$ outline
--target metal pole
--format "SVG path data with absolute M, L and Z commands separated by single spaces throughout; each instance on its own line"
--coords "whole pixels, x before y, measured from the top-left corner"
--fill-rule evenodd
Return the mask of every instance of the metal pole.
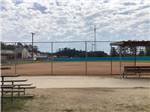
M 136 66 L 136 55 L 137 49 L 135 45 L 134 52 L 134 66 Z
M 96 43 L 96 26 L 94 24 L 94 51 L 98 50 L 95 48 L 97 48 Z
M 3 112 L 4 103 L 3 99 L 4 97 L 3 90 L 3 86 L 1 89 L 1 112 Z M 1 76 L 2 80 L 2 87 L 4 84 L 4 78 L 5 77 Z
M 51 75 L 53 75 L 53 42 L 51 42 Z
M 85 75 L 87 75 L 87 42 L 85 40 Z
M 119 55 L 120 59 L 120 78 L 122 74 L 121 70 L 122 72 L 122 67 L 121 69 L 122 65 L 122 47 L 120 45 L 119 49 L 119 53 L 120 57 Z
M 34 41 L 34 37 L 35 33 L 32 32 L 31 34 L 32 36 L 32 60 L 34 60 L 34 58 L 33 54 L 34 56 L 33 52 L 35 52 L 33 50 L 34 46 L 33 48 Z
M 16 52 L 16 46 L 15 48 L 15 53 L 14 51 L 15 55 L 14 53 L 15 58 L 14 56 L 15 60 L 15 76 L 17 74 L 17 70 L 16 63 L 17 59 L 16 55 L 17 57 Z M 14 44 L 16 45 L 16 43 Z
M 111 55 L 110 53 L 111 61 L 111 76 L 112 74 L 112 44 L 111 47 Z

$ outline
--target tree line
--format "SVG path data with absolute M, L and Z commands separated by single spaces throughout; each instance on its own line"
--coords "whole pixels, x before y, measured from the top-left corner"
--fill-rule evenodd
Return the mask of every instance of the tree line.
M 32 52 L 32 48 L 34 53 L 35 52 L 39 52 L 38 47 L 36 46 L 31 47 L 33 46 L 31 44 L 27 45 L 28 44 L 23 45 L 23 44 L 19 42 L 15 44 L 8 44 L 1 42 L 1 50 L 10 50 L 15 51 L 15 49 L 20 48 L 25 48 L 30 52 Z
M 41 52 L 38 48 L 38 47 L 34 45 L 33 48 L 31 44 L 28 45 L 26 44 L 23 45 L 23 44 L 19 42 L 15 44 L 8 44 L 1 42 L 1 49 L 4 50 L 13 50 L 13 51 L 17 48 L 26 48 L 29 52 L 40 53 L 50 56 L 52 55 L 56 55 L 58 57 L 87 57 L 85 56 L 92 57 L 106 57 L 110 56 L 117 57 L 120 55 L 119 47 L 112 47 L 111 52 L 110 50 L 110 54 L 107 53 L 103 51 L 87 51 L 87 52 L 82 50 L 78 50 L 74 48 L 62 48 L 58 50 L 58 51 L 54 53 L 46 52 Z M 123 47 L 121 51 L 121 55 L 124 56 L 133 56 L 135 51 L 135 47 Z M 138 51 L 137 49 L 136 54 L 138 56 L 150 56 L 150 46 L 147 46 L 142 49 Z
M 86 51 L 88 52 L 80 50 L 76 50 L 75 48 L 71 49 L 72 48 L 61 48 L 63 49 L 59 49 L 59 51 L 54 54 L 57 55 L 59 57 L 87 57 L 85 56 L 92 57 L 104 57 L 109 55 L 103 51 Z

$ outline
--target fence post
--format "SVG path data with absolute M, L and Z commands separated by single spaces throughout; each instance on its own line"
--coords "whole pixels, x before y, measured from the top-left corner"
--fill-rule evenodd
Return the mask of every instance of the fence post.
M 15 76 L 17 74 L 17 70 L 16 63 L 17 59 L 16 54 L 16 49 L 17 45 L 16 47 L 17 43 L 15 41 L 15 46 L 16 46 L 14 50 L 15 50 L 14 54 L 15 58 L 14 56 L 15 60 Z
M 111 61 L 111 77 L 112 75 L 112 44 L 111 47 L 111 51 L 110 55 Z
M 122 75 L 122 47 L 120 45 L 119 49 L 120 61 L 120 78 Z
M 53 75 L 53 42 L 51 42 L 51 75 Z
M 87 75 L 87 41 L 85 41 L 85 75 Z

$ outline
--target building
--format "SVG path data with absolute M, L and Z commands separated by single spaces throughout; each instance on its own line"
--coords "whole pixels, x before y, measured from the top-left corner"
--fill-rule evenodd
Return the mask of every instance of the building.
M 17 48 L 16 50 L 16 54 L 17 58 L 22 59 L 27 59 L 32 57 L 32 56 L 29 51 L 25 48 Z
M 1 62 L 3 63 L 7 61 L 8 60 L 13 60 L 15 56 L 15 52 L 11 50 L 1 50 Z

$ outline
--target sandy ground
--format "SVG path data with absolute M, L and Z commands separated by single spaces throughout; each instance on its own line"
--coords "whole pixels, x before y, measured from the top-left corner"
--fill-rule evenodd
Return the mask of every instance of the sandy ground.
M 87 74 L 86 73 L 86 68 L 85 70 L 86 64 L 85 62 L 56 62 L 54 63 L 53 64 L 53 70 L 50 68 L 52 68 L 51 63 L 40 63 L 24 64 L 20 64 L 16 66 L 16 70 L 17 74 L 29 76 L 48 75 L 80 75 L 110 75 L 111 73 L 111 62 L 88 62 L 87 65 Z M 120 74 L 120 63 L 118 62 L 113 62 L 112 65 L 112 73 L 115 74 Z M 2 74 L 14 74 L 15 72 L 15 66 L 11 66 L 12 69 L 10 70 L 2 70 Z M 134 65 L 134 63 L 132 62 L 123 62 L 122 65 L 122 72 L 123 70 L 123 66 L 128 65 Z M 141 63 L 137 63 L 137 65 L 145 65 L 145 66 L 150 64 L 150 63 L 142 62 Z
M 150 108 L 150 79 L 146 78 L 147 79 L 120 79 L 118 76 L 117 78 L 113 77 L 83 76 L 23 76 L 18 78 L 23 79 L 27 79 L 37 87 L 36 89 L 27 91 L 28 92 L 25 93 L 34 95 L 34 99 L 18 99 L 17 101 L 10 105 L 6 105 L 5 112 L 149 112 Z
M 32 83 L 38 88 L 92 88 L 90 87 L 97 88 L 125 88 L 142 87 L 150 88 L 150 78 L 140 78 L 142 79 L 136 78 L 122 79 L 119 77 L 111 77 L 93 76 L 23 76 L 21 77 L 17 77 L 18 80 L 18 78 L 23 79 L 27 79 L 28 81 L 28 83 Z M 16 78 L 12 78 L 10 79 L 14 79 Z
M 110 77 L 111 70 L 110 62 L 87 62 L 87 75 L 92 75 L 94 76 L 89 76 L 85 76 L 85 62 L 59 62 L 53 64 L 53 74 L 51 74 L 51 63 L 41 63 L 25 64 L 21 64 L 17 65 L 17 73 L 20 75 L 27 75 L 18 78 L 28 79 L 28 83 L 33 83 L 37 88 L 34 90 L 27 91 L 27 93 L 34 94 L 34 99 L 23 99 L 25 100 L 20 99 L 21 103 L 5 106 L 8 107 L 5 112 L 149 112 L 150 108 L 150 78 L 142 79 L 133 78 L 127 79 L 120 79 L 120 76 L 114 77 Z M 120 69 L 119 68 L 119 62 L 113 62 L 113 74 L 119 74 Z M 2 74 L 14 74 L 15 68 L 13 65 L 11 70 L 2 71 Z M 149 63 L 139 63 L 136 65 L 149 65 Z M 122 65 L 133 65 L 133 63 L 127 63 L 127 62 Z M 101 75 L 108 75 L 109 73 L 109 77 L 103 77 Z M 49 76 L 41 76 L 43 75 L 51 75 Z M 100 77 L 94 75 L 100 75 Z M 77 76 L 70 76 L 75 75 Z
M 9 112 L 149 112 L 150 108 L 150 90 L 148 89 L 135 88 L 129 89 L 113 89 L 93 88 L 82 89 L 84 88 L 80 89 L 36 89 L 29 92 L 35 95 L 34 99 L 25 99 L 24 103 L 23 103 L 22 107 L 14 110 L 6 111 Z

